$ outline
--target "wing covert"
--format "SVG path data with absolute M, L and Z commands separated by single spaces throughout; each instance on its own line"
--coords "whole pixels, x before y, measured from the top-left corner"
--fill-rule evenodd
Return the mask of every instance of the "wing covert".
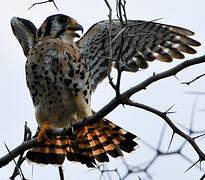
M 188 37 L 195 34 L 191 31 L 180 27 L 167 25 L 154 22 L 150 22 L 135 20 L 128 20 L 127 23 L 126 28 L 124 32 L 125 36 L 125 40 L 121 51 L 122 55 L 121 63 L 124 71 L 136 72 L 139 68 L 144 69 L 148 67 L 148 61 L 152 61 L 156 59 L 165 62 L 171 62 L 174 58 L 179 59 L 183 59 L 184 57 L 183 53 L 193 54 L 197 51 L 190 46 L 200 46 L 200 43 Z M 93 25 L 86 33 L 77 43 L 80 49 L 81 54 L 85 57 L 87 65 L 90 69 L 92 80 L 92 91 L 94 91 L 98 83 L 102 81 L 106 77 L 110 71 L 108 68 L 109 54 L 109 43 L 110 45 L 109 30 L 110 26 L 109 21 L 102 21 Z M 121 23 L 117 20 L 113 20 L 112 29 L 112 33 L 111 37 L 112 41 L 112 63 L 114 66 L 114 61 L 119 61 L 118 56 L 120 49 L 122 41 L 121 35 L 118 34 L 122 29 Z

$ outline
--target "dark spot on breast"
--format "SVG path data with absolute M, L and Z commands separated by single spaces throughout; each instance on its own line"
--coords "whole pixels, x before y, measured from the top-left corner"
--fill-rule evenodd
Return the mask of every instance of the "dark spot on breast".
M 80 79 L 84 79 L 85 77 L 85 75 L 83 71 L 81 72 L 80 73 Z
M 84 90 L 83 93 L 86 97 L 87 94 L 87 90 Z
M 67 62 L 67 66 L 68 65 L 70 69 L 73 69 L 73 67 L 71 63 Z
M 73 88 L 76 89 L 78 84 L 77 83 L 73 83 Z
M 79 91 L 81 90 L 79 88 L 75 88 L 74 92 L 75 96 L 77 96 Z
M 71 55 L 67 52 L 69 51 L 66 51 L 66 55 L 69 56 Z
M 37 68 L 37 64 L 32 64 L 31 66 L 32 70 L 35 70 Z
M 70 45 L 73 50 L 74 48 L 72 44 L 71 43 Z
M 50 100 L 49 103 L 50 104 L 52 105 L 53 103 L 54 102 Z
M 85 100 L 88 105 L 88 99 L 85 99 Z
M 60 96 L 61 96 L 61 92 L 59 91 L 56 93 Z
M 74 73 L 79 74 L 80 72 L 80 70 L 78 69 L 74 71 L 76 72 Z
M 66 86 L 69 86 L 71 84 L 72 80 L 70 79 L 64 79 L 64 82 Z
M 74 75 L 74 71 L 72 70 L 70 70 L 69 74 L 69 78 L 70 76 L 72 78 Z
M 86 85 L 90 84 L 89 83 L 88 79 L 86 82 Z

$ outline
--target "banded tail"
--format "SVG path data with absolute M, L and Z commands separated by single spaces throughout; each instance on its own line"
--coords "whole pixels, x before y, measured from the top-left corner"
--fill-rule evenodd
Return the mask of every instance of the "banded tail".
M 103 118 L 99 121 L 92 124 L 79 129 L 75 133 L 75 137 L 62 136 L 58 136 L 53 140 L 49 143 L 47 142 L 43 142 L 29 150 L 26 155 L 27 159 L 32 162 L 40 164 L 50 164 L 61 165 L 64 161 L 65 157 L 71 161 L 75 161 L 80 162 L 87 165 L 87 167 L 95 167 L 96 163 L 96 160 L 100 162 L 109 162 L 108 154 L 115 158 L 123 155 L 121 151 L 124 151 L 129 153 L 135 149 L 138 144 L 133 140 L 138 137 L 131 133 L 124 130 L 118 126 L 114 124 L 108 120 Z

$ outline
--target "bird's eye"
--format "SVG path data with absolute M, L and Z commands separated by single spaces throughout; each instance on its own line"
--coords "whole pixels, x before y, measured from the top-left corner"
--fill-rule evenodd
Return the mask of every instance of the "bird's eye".
M 67 22 L 67 17 L 66 16 L 62 16 L 59 18 L 59 22 L 64 24 L 65 23 Z

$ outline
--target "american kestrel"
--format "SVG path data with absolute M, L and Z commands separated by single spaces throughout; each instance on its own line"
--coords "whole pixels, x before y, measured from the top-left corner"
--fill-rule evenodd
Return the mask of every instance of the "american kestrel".
M 27 152 L 27 159 L 34 162 L 44 164 L 56 164 L 61 165 L 66 157 L 69 160 L 81 162 L 89 167 L 93 167 L 97 161 L 101 162 L 105 162 L 109 161 L 107 154 L 113 157 L 123 156 L 121 150 L 127 152 L 132 152 L 137 145 L 135 141 L 136 136 L 132 133 L 128 132 L 104 118 L 95 123 L 85 126 L 74 131 L 72 135 L 62 136 L 58 136 L 50 140 L 46 138 L 46 132 L 50 129 L 70 127 L 73 122 L 83 119 L 95 113 L 91 109 L 91 96 L 97 86 L 110 72 L 109 65 L 109 61 L 112 61 L 113 67 L 118 59 L 119 50 L 122 42 L 121 36 L 117 36 L 121 29 L 121 23 L 117 20 L 113 20 L 111 35 L 112 41 L 112 59 L 109 58 L 110 46 L 110 25 L 109 21 L 102 21 L 95 24 L 89 29 L 81 39 L 75 42 L 74 39 L 80 37 L 77 31 L 83 31 L 83 27 L 74 19 L 68 16 L 61 14 L 56 14 L 47 18 L 38 30 L 33 23 L 27 20 L 15 17 L 11 21 L 12 30 L 14 34 L 19 41 L 27 58 L 26 65 L 26 75 L 27 83 L 35 108 L 35 114 L 38 125 L 41 130 L 38 133 L 38 138 L 39 144 Z M 199 46 L 200 43 L 188 37 L 194 34 L 192 31 L 182 28 L 153 22 L 149 22 L 134 20 L 128 20 L 126 26 L 124 43 L 121 52 L 122 57 L 120 63 L 124 71 L 136 72 L 139 68 L 144 69 L 148 67 L 148 61 L 152 61 L 156 59 L 165 62 L 171 62 L 173 58 L 181 59 L 185 58 L 182 52 L 193 54 L 197 52 L 190 46 Z

